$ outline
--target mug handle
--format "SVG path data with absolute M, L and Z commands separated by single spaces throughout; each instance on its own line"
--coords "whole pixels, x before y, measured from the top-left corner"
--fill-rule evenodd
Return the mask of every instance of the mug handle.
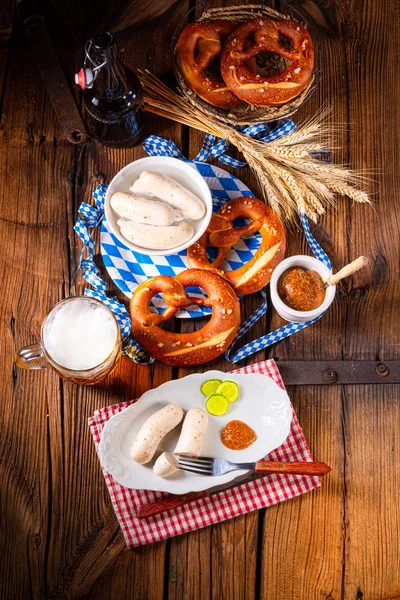
M 28 369 L 32 369 L 36 370 L 48 367 L 48 363 L 46 359 L 42 348 L 40 344 L 33 344 L 20 349 L 16 355 L 15 360 L 16 365 L 20 368 Z

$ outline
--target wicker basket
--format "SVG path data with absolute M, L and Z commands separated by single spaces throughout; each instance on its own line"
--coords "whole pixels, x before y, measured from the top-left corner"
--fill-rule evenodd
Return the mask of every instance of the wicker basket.
M 173 57 L 172 57 L 174 72 L 181 90 L 184 95 L 192 104 L 205 113 L 233 126 L 248 125 L 259 122 L 268 122 L 287 117 L 299 109 L 314 91 L 318 82 L 317 72 L 315 69 L 308 87 L 301 94 L 292 100 L 282 105 L 276 106 L 261 107 L 243 103 L 232 109 L 226 109 L 215 107 L 198 96 L 186 83 L 182 76 L 175 59 L 175 47 L 180 34 L 186 25 L 185 21 L 176 31 L 173 40 Z M 209 9 L 204 11 L 198 20 L 199 22 L 210 21 L 217 19 L 226 19 L 241 23 L 259 17 L 265 17 L 277 20 L 290 20 L 298 22 L 307 28 L 307 24 L 298 11 L 293 10 L 296 16 L 290 15 L 284 15 L 266 6 L 249 4 L 222 8 Z M 280 57 L 268 66 L 270 74 L 281 71 L 288 62 Z

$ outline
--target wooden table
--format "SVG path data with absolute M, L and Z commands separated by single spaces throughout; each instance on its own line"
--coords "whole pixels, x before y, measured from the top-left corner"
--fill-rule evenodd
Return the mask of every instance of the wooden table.
M 0 228 L 2 299 L 0 447 L 1 477 L 0 597 L 5 600 L 88 598 L 93 599 L 234 599 L 355 599 L 375 600 L 400 598 L 399 490 L 400 486 L 400 407 L 398 386 L 385 384 L 298 386 L 288 390 L 314 456 L 332 465 L 332 471 L 318 490 L 294 500 L 172 540 L 136 550 L 127 551 L 109 499 L 86 420 L 95 409 L 140 395 L 150 388 L 187 373 L 164 366 L 139 367 L 124 358 L 111 379 L 95 389 L 63 383 L 52 371 L 20 372 L 12 365 L 15 350 L 37 339 L 40 322 L 53 304 L 67 296 L 76 272 L 80 247 L 72 229 L 80 202 L 91 201 L 92 190 L 101 181 L 107 181 L 125 164 L 144 155 L 142 149 L 108 150 L 95 143 L 77 148 L 66 142 L 44 88 L 24 32 L 13 14 L 13 0 L 5 0 L 0 7 L 1 147 L 1 205 Z M 279 360 L 382 361 L 399 358 L 399 218 L 396 208 L 400 187 L 398 179 L 400 11 L 398 0 L 305 1 L 303 5 L 319 23 L 318 60 L 324 72 L 317 92 L 295 118 L 296 122 L 315 113 L 323 104 L 333 107 L 328 119 L 332 127 L 341 122 L 334 160 L 368 172 L 374 207 L 354 205 L 342 198 L 336 211 L 325 215 L 315 233 L 333 250 L 336 268 L 365 253 L 371 266 L 341 285 L 338 299 L 321 322 L 247 361 L 273 357 Z M 169 47 L 172 31 L 193 2 L 148 2 L 132 2 L 132 11 L 120 20 L 119 46 L 125 62 L 133 68 L 146 66 L 163 75 L 170 69 Z M 114 17 L 106 17 L 107 1 L 51 0 L 47 23 L 59 56 L 70 81 L 78 68 L 84 40 L 117 17 L 121 9 L 114 2 Z M 188 156 L 195 157 L 203 135 L 149 115 L 145 130 L 174 140 Z M 252 330 L 253 338 L 279 325 L 281 320 L 272 312 Z M 287 254 L 308 252 L 302 235 L 290 234 Z M 256 180 L 244 169 L 239 176 L 257 192 Z M 208 366 L 229 370 L 230 366 L 223 358 Z M 257 306 L 257 296 L 246 299 L 246 311 Z M 82 281 L 78 279 L 73 293 L 83 293 Z M 181 323 L 182 330 L 194 327 L 193 323 Z

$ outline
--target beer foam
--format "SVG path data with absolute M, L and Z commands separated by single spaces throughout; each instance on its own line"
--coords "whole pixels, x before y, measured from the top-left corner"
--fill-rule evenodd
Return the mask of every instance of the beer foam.
M 54 308 L 46 320 L 43 330 L 43 341 L 46 352 L 58 364 L 68 369 L 75 370 L 87 370 L 101 364 L 111 354 L 117 339 L 118 329 L 114 319 L 106 308 L 94 302 L 89 298 L 74 298 Z

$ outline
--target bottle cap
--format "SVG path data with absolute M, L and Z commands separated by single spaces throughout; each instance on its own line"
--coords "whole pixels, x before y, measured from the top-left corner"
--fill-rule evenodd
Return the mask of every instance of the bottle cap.
M 81 68 L 79 72 L 75 74 L 75 83 L 78 85 L 83 89 L 87 88 L 91 88 L 93 86 L 94 76 L 92 69 L 86 68 Z

